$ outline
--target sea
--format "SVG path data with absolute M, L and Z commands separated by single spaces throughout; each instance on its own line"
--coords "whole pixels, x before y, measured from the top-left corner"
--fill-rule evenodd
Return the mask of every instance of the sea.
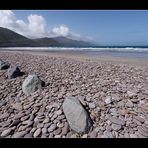
M 8 47 L 0 48 L 0 50 L 23 51 L 31 51 L 48 52 L 75 52 L 77 53 L 95 56 L 105 56 L 120 57 L 125 58 L 123 57 L 130 58 L 134 58 L 147 59 L 148 61 L 148 45 L 147 47 L 139 46 L 133 46 L 135 47 L 127 46 L 97 46 L 93 47 Z

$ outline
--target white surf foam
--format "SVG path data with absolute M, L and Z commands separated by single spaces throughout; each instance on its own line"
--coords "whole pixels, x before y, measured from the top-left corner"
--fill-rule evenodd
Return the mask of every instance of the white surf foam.
M 21 50 L 19 51 L 23 50 L 27 50 L 34 51 L 32 50 L 37 51 L 52 51 L 50 50 L 56 51 L 61 50 L 59 51 L 64 51 L 68 50 L 71 51 L 69 50 L 78 51 L 131 51 L 144 52 L 148 52 L 148 48 L 135 48 L 131 47 L 121 48 L 111 48 L 113 47 L 107 48 L 100 48 L 96 47 L 98 48 L 91 47 L 83 48 L 79 47 L 81 48 L 77 47 L 3 47 L 5 48 L 0 48 L 0 49 L 5 50 Z

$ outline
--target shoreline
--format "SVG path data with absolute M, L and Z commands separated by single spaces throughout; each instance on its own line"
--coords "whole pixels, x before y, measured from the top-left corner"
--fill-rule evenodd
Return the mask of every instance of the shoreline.
M 60 57 L 73 59 L 83 61 L 98 62 L 102 62 L 115 64 L 120 65 L 124 64 L 125 65 L 138 66 L 147 67 L 148 65 L 148 59 L 137 58 L 135 57 L 131 58 L 127 57 L 123 58 L 124 57 L 119 57 L 108 55 L 89 55 L 84 52 L 80 51 L 67 51 L 69 50 L 61 51 L 33 51 L 29 50 L 25 51 L 26 50 L 21 51 L 17 50 L 9 50 L 3 51 L 5 50 L 0 50 L 0 52 L 5 52 L 16 53 L 27 54 L 43 56 L 54 57 Z

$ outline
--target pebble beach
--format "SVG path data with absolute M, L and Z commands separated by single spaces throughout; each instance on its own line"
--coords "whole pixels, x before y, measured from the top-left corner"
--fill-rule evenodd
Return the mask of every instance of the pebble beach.
M 39 54 L 35 54 L 27 52 L 0 52 L 0 59 L 14 65 L 18 66 L 24 74 L 15 78 L 8 79 L 6 75 L 8 69 L 0 70 L 0 137 L 3 138 L 148 138 L 148 68 L 147 63 L 143 66 L 128 64 L 114 61 L 114 62 L 102 60 L 101 61 L 89 59 L 71 55 L 72 56 L 65 56 L 58 54 L 53 55 L 49 53 Z M 72 97 L 78 100 L 82 106 L 86 111 L 92 122 L 90 128 L 85 132 L 78 132 L 71 128 L 72 122 L 68 121 L 68 119 L 63 108 L 63 104 L 66 98 Z M 44 87 L 28 95 L 25 95 L 22 90 L 22 85 L 26 77 L 31 74 L 38 75 L 45 83 Z

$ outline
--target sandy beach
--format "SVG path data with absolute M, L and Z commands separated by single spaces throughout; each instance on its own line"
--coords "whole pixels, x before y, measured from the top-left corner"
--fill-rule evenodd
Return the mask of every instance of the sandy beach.
M 44 138 L 148 138 L 148 60 L 131 59 L 106 56 L 101 56 L 97 57 L 89 55 L 81 54 L 78 52 L 50 52 L 12 51 L 0 51 L 0 59 L 6 61 L 12 65 L 18 66 L 25 74 L 13 79 L 7 79 L 6 74 L 8 70 L 0 70 L 0 137 L 33 138 L 39 137 Z M 93 125 L 90 130 L 86 133 L 81 134 L 77 133 L 71 129 L 63 112 L 62 104 L 67 96 L 73 96 L 78 98 L 88 112 L 93 122 Z M 45 87 L 27 96 L 22 91 L 22 83 L 29 74 L 37 74 L 45 83 Z

